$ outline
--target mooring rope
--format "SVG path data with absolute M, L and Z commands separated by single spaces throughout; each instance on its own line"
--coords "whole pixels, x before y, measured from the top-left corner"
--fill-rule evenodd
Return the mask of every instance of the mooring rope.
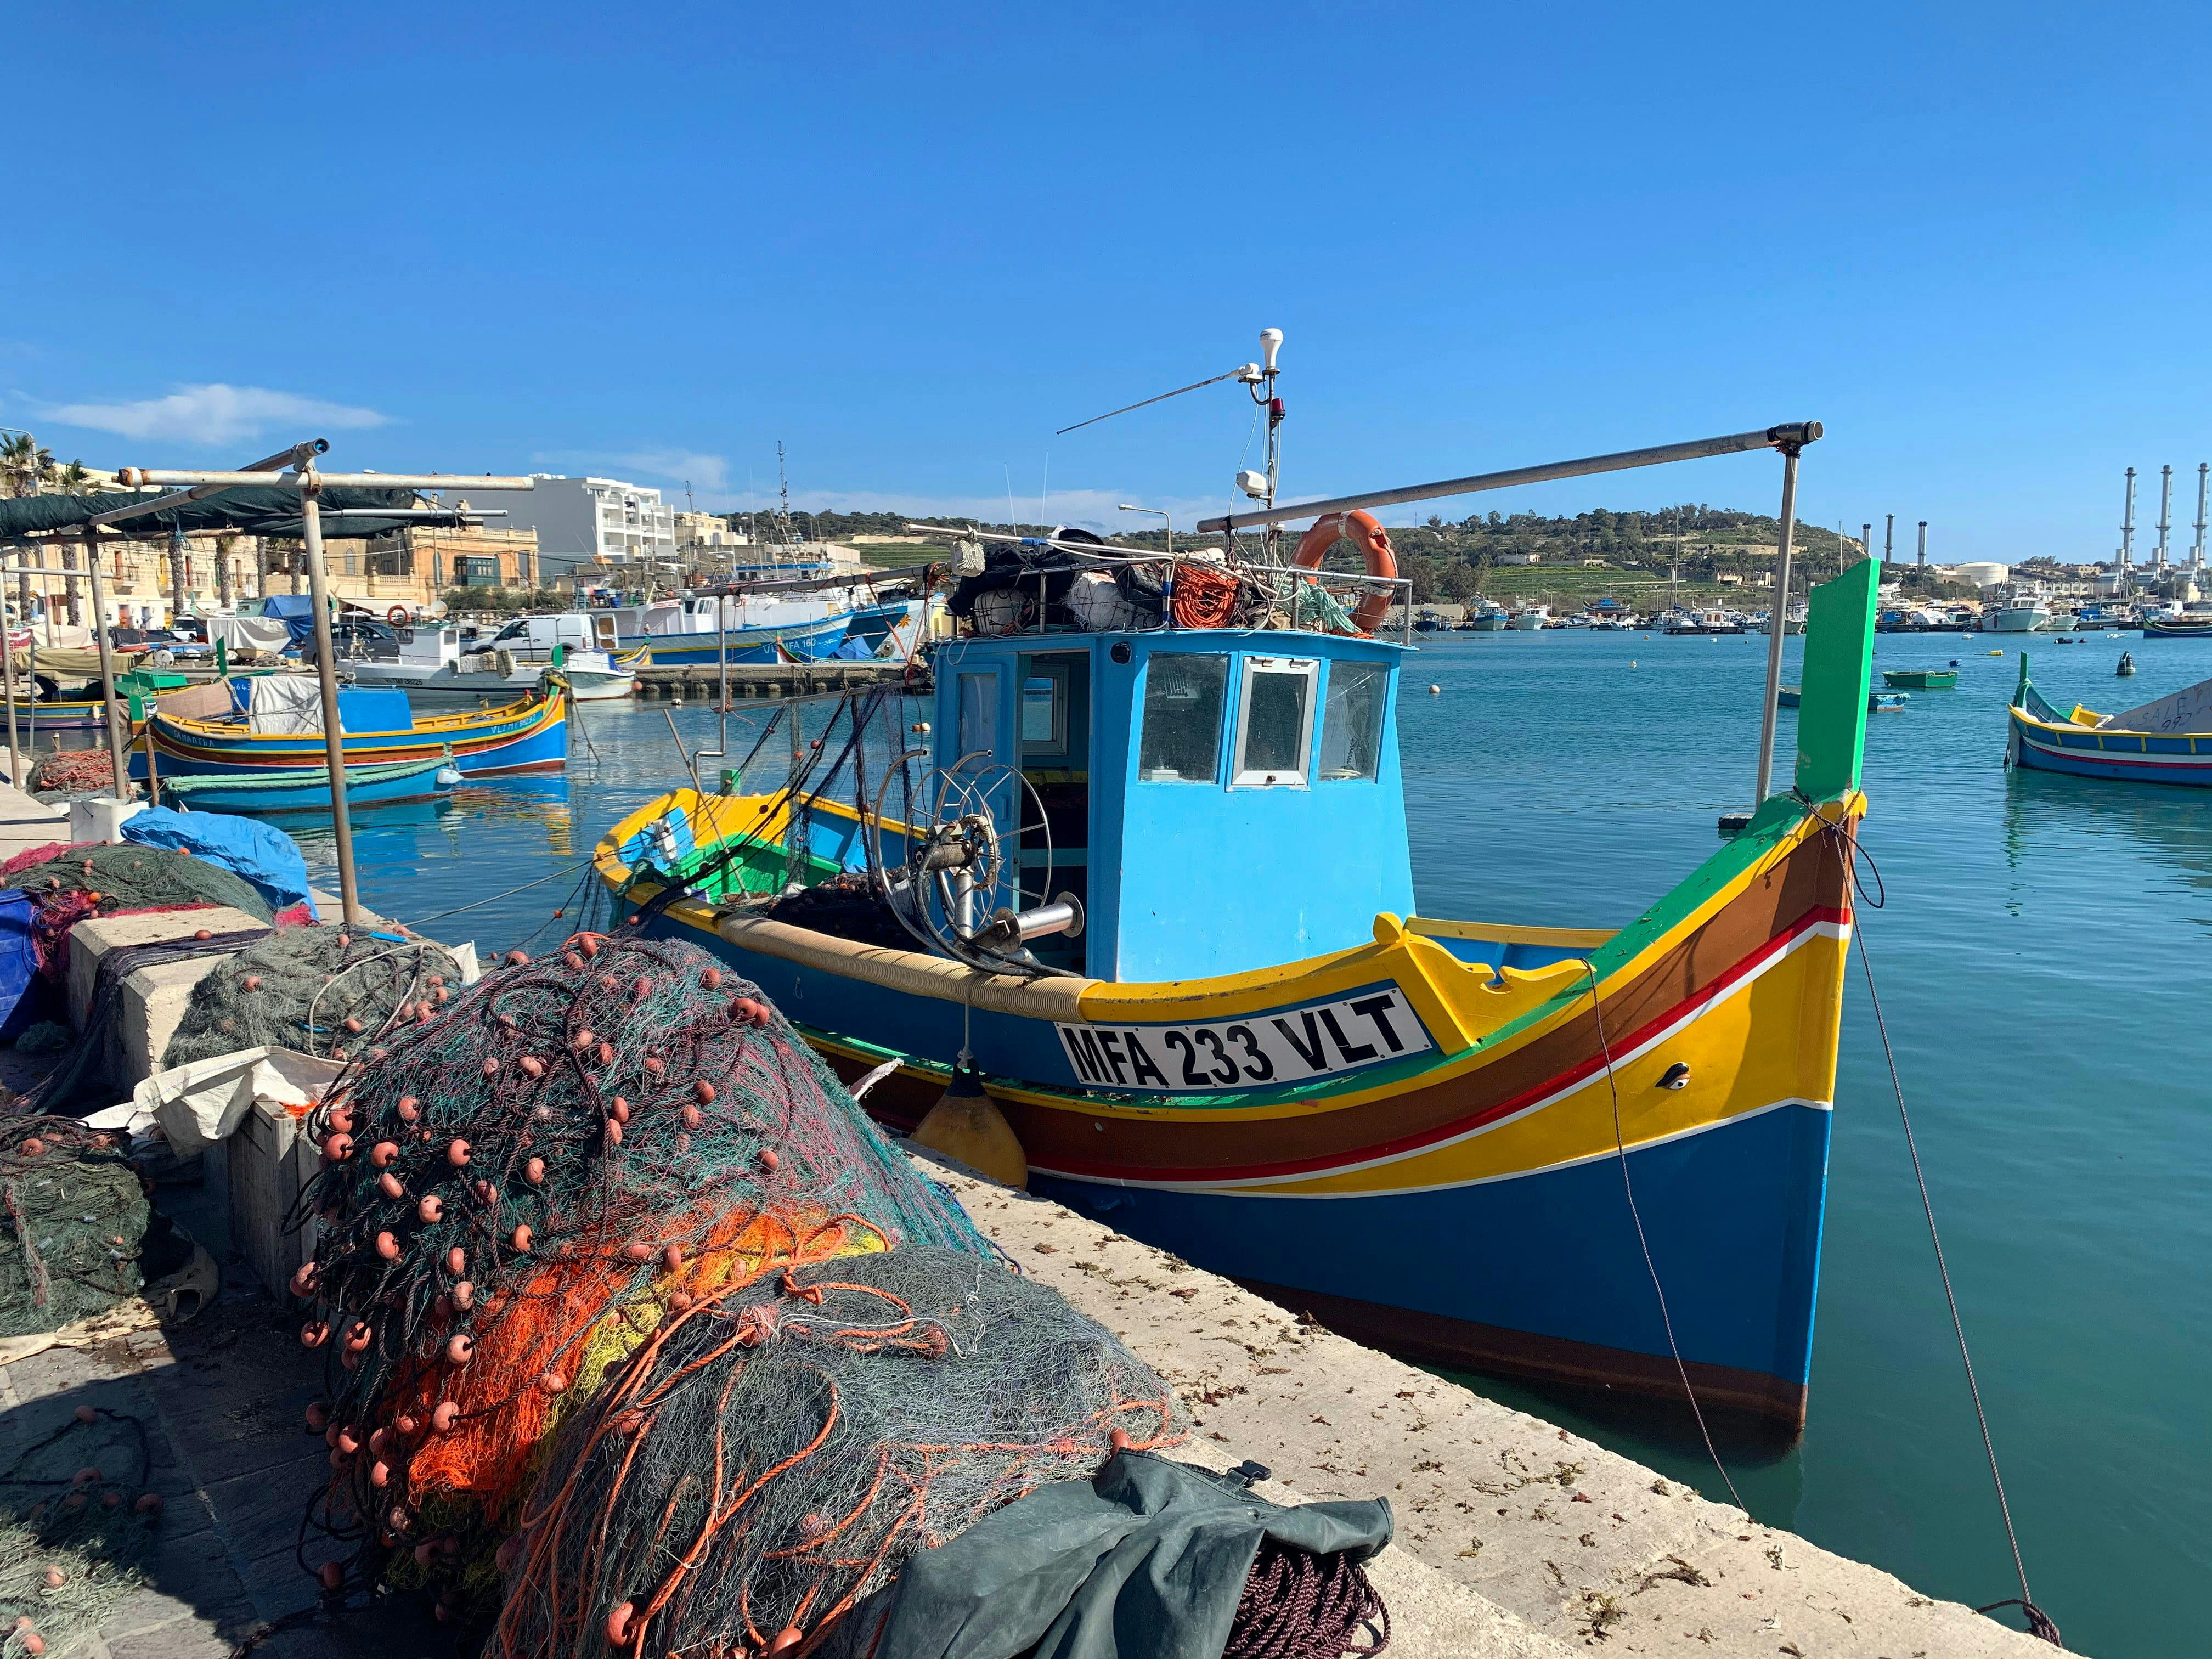
M 1620 1105 L 1613 1059 L 1604 1024 L 1597 972 L 1592 961 L 1586 957 L 1581 959 L 1590 979 L 1590 992 L 1611 1101 L 1616 1156 L 1630 1213 L 1660 1312 L 1671 1356 L 1708 1455 L 1737 1508 L 1749 1512 L 1717 1450 L 1682 1358 L 1661 1278 L 1656 1269 L 1636 1199 L 1623 1135 Z
M 1842 842 L 1845 888 L 1853 899 L 1851 924 L 1854 941 L 1875 1021 L 1943 1290 L 1979 1431 L 2021 1594 L 1975 1609 L 1984 1613 L 2008 1605 L 2021 1607 L 2030 1633 L 2056 1646 L 2063 1645 L 2058 1627 L 2033 1601 L 1990 1427 L 1932 1205 L 1932 1201 L 1873 972 L 1860 911 L 1857 860 L 1864 858 L 1880 896 L 1865 903 L 1865 908 L 1880 909 L 1886 904 L 1886 886 L 1871 856 L 1859 845 L 1854 830 L 1846 823 L 1830 819 L 1808 799 L 1799 793 L 1800 803 L 1820 822 L 1826 839 Z

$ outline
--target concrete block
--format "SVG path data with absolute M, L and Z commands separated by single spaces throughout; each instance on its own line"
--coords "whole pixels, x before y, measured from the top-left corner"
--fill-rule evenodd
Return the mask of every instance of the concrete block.
M 203 928 L 217 934 L 264 927 L 265 924 L 242 912 L 220 906 L 187 910 L 119 915 L 82 921 L 70 932 L 68 1004 L 73 1025 L 82 1030 L 88 1015 L 100 960 L 112 948 L 191 938 Z
M 313 1255 L 319 1223 L 312 1218 L 297 1231 L 288 1232 L 283 1224 L 300 1192 L 319 1170 L 319 1155 L 315 1145 L 301 1133 L 301 1121 L 283 1106 L 258 1098 L 220 1151 L 227 1158 L 232 1243 L 252 1267 L 270 1295 L 284 1299 L 292 1273 Z
M 114 1079 L 118 1087 L 131 1088 L 162 1068 L 162 1059 L 188 1006 L 194 988 L 228 957 L 211 956 L 150 965 L 128 976 L 121 989 L 121 1054 L 118 1076 Z
M 121 824 L 149 806 L 145 801 L 119 801 L 112 798 L 97 796 L 72 801 L 69 807 L 70 840 L 73 844 L 93 842 L 118 843 L 122 840 Z

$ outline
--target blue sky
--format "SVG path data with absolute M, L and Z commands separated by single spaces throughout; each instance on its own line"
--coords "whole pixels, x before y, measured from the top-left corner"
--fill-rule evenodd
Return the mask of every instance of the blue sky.
M 2004 5 L 1785 9 L 1582 6 L 578 8 L 36 8 L 6 31 L 15 210 L 0 248 L 0 420 L 97 465 L 238 464 L 309 432 L 333 439 L 332 465 L 399 470 L 615 471 L 725 509 L 771 488 L 782 438 L 798 504 L 1005 513 L 1007 485 L 1033 518 L 1049 465 L 1049 516 L 1097 522 L 1122 500 L 1217 511 L 1245 453 L 1251 405 L 1226 386 L 1058 439 L 1054 428 L 1252 358 L 1262 325 L 1285 330 L 1285 492 L 1315 496 L 1815 417 L 1831 434 L 1807 457 L 1800 510 L 1818 524 L 1928 518 L 1937 556 L 2106 556 L 2116 542 L 2122 467 L 2177 473 L 2177 526 L 2193 517 L 2196 464 L 2212 456 L 2208 7 Z M 1441 513 L 1709 501 L 1773 510 L 1779 465 L 1762 455 L 1437 504 Z

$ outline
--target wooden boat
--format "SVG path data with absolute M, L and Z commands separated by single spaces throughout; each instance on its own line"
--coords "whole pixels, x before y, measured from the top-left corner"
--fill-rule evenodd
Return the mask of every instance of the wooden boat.
M 1018 1136 L 1036 1188 L 1352 1333 L 1429 1360 L 1680 1398 L 1677 1351 L 1701 1401 L 1803 1422 L 1850 897 L 1843 843 L 1859 819 L 1876 564 L 1863 562 L 1814 592 L 1793 788 L 1767 799 L 1744 829 L 1619 933 L 1417 917 L 1395 730 L 1402 648 L 1364 635 L 1176 629 L 1106 635 L 1061 629 L 945 641 L 935 656 L 937 801 L 907 823 L 828 796 L 665 794 L 615 826 L 595 854 L 617 911 L 649 935 L 696 941 L 761 984 L 846 1078 L 893 1062 L 866 1103 L 895 1125 L 913 1125 L 968 1058 Z M 866 927 L 782 893 L 850 872 L 877 898 Z M 1663 1322 L 1638 1233 L 1673 1310 Z
M 1904 669 L 1881 671 L 1885 686 L 1903 690 L 1954 689 L 1958 682 L 1958 671 L 1954 669 L 1930 670 Z
M 2144 618 L 2140 625 L 2144 640 L 2169 639 L 2212 638 L 2212 618 L 2196 617 L 2171 619 L 2151 615 Z
M 563 770 L 567 757 L 567 699 L 559 690 L 489 709 L 425 715 L 409 709 L 404 692 L 385 688 L 345 688 L 339 693 L 347 765 L 400 763 L 450 757 L 464 777 Z M 247 714 L 191 719 L 155 708 L 145 726 L 159 754 L 161 770 L 173 775 L 253 773 L 276 769 L 316 770 L 328 766 L 324 737 L 319 729 L 256 732 Z M 136 775 L 144 775 L 142 756 L 133 762 Z
M 2204 787 L 2212 784 L 2212 680 L 2206 680 L 2118 714 L 2103 716 L 2079 705 L 2064 714 L 2048 704 L 2032 685 L 2026 653 L 2022 653 L 2019 682 L 2008 711 L 2007 765 L 2100 778 Z
M 1869 712 L 1895 712 L 1902 709 L 1910 698 L 1906 693 L 1869 690 L 1865 703 Z M 1799 686 L 1784 685 L 1778 688 L 1777 701 L 1779 707 L 1793 708 L 1801 706 L 1802 693 Z
M 307 769 L 263 768 L 248 772 L 176 775 L 164 772 L 158 787 L 170 804 L 195 810 L 249 813 L 274 813 L 300 811 L 328 812 L 332 805 L 328 766 Z M 434 758 L 345 768 L 344 785 L 348 806 L 421 799 L 449 791 L 462 775 L 448 756 Z

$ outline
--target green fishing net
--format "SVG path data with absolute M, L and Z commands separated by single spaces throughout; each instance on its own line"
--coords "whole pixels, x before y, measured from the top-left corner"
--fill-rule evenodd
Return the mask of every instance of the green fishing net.
M 151 1467 L 144 1427 L 134 1416 L 81 1405 L 54 1430 L 33 1443 L 0 1474 L 0 1629 L 7 1629 L 9 1659 L 64 1659 L 80 1651 L 99 1652 L 96 1632 L 103 1621 L 140 1583 L 163 1500 L 148 1489 Z
M 152 1214 L 137 1173 L 107 1135 L 91 1133 L 71 1119 L 38 1117 L 13 1119 L 0 1127 L 0 1337 L 50 1331 L 104 1312 L 139 1291 L 145 1281 L 140 1257 Z
M 273 914 L 266 899 L 238 875 L 222 866 L 175 850 L 127 843 L 73 846 L 52 849 L 53 856 L 26 865 L 13 860 L 0 868 L 0 878 L 36 898 L 75 892 L 99 894 L 98 909 L 138 909 L 214 903 L 237 909 L 265 925 Z
M 346 1059 L 362 1054 L 419 1002 L 440 1007 L 461 991 L 461 966 L 448 950 L 434 942 L 392 933 L 326 925 L 282 927 L 224 961 L 198 981 L 161 1062 L 167 1068 L 264 1044 L 321 1056 Z

